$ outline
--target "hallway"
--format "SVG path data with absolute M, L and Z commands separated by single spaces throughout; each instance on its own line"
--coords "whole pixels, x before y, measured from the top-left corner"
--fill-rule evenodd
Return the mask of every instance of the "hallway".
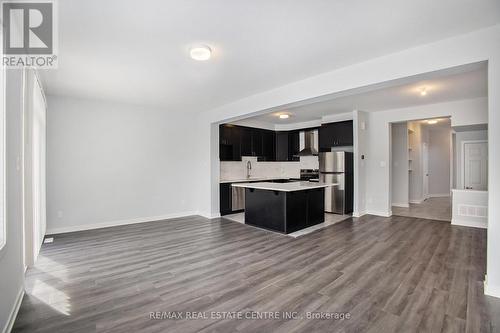
M 435 197 L 426 199 L 423 203 L 419 204 L 410 204 L 409 208 L 392 206 L 392 211 L 393 215 L 429 219 L 434 220 L 451 221 L 452 213 L 451 196 L 449 197 Z

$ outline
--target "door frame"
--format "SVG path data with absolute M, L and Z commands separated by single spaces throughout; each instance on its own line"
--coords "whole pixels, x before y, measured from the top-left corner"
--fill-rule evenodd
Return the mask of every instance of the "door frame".
M 476 143 L 486 143 L 488 146 L 488 140 L 465 140 L 461 142 L 461 159 L 460 164 L 461 162 L 461 181 L 462 189 L 465 189 L 465 144 Z M 488 152 L 488 148 L 487 146 L 487 150 Z
M 422 182 L 423 180 L 422 187 L 422 193 L 423 199 L 424 201 L 428 199 L 429 197 L 429 144 L 426 142 L 422 142 Z
M 40 89 L 45 108 L 44 114 L 46 118 L 47 104 L 46 97 L 37 70 L 32 68 L 23 68 L 23 85 L 22 138 L 23 143 L 22 156 L 23 200 L 23 251 L 24 269 L 34 265 L 43 242 L 43 237 L 40 237 L 40 233 L 36 234 L 36 232 L 41 230 L 44 236 L 46 229 L 46 185 L 42 186 L 44 188 L 37 188 L 33 181 L 37 178 L 35 176 L 34 151 L 35 148 L 33 138 L 34 114 L 34 109 L 32 99 L 35 91 L 29 88 L 36 86 Z M 34 194 L 37 189 L 43 194 L 45 208 L 38 212 L 36 205 L 38 203 L 35 199 Z M 42 173 L 46 178 L 46 168 Z M 46 138 L 44 143 L 46 148 Z M 43 225 L 39 225 L 42 221 Z

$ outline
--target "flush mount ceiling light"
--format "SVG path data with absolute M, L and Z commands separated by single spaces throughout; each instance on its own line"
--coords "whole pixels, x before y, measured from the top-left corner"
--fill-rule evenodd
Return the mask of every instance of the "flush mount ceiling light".
M 428 120 L 427 123 L 432 125 L 433 124 L 439 123 L 438 122 L 438 120 Z
M 427 94 L 427 89 L 428 88 L 425 87 L 421 88 L 420 93 L 421 96 L 426 96 Z
M 199 61 L 205 61 L 209 59 L 210 59 L 212 50 L 211 51 L 210 47 L 206 46 L 202 45 L 204 46 L 199 46 L 191 48 L 190 51 L 190 55 L 192 59 Z
M 279 117 L 281 119 L 288 119 L 290 116 L 287 114 L 280 114 Z

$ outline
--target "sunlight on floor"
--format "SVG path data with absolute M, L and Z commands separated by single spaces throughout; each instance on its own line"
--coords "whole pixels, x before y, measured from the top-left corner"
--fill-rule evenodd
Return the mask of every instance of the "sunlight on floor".
M 47 305 L 58 312 L 64 315 L 69 316 L 71 307 L 70 302 L 70 298 L 63 292 L 55 288 L 44 282 L 37 279 L 34 284 L 29 294 Z
M 58 263 L 54 261 L 43 255 L 39 255 L 37 260 L 36 267 L 37 270 L 47 273 L 56 278 L 64 282 L 69 282 L 68 271 L 66 265 Z

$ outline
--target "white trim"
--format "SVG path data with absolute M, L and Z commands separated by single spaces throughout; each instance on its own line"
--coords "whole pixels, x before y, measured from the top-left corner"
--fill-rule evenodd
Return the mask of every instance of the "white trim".
M 392 206 L 396 207 L 400 207 L 407 208 L 409 207 L 409 203 L 392 203 Z
M 205 212 L 198 212 L 197 215 L 199 215 L 208 219 L 213 219 L 222 217 L 220 213 L 213 214 Z
M 487 221 L 481 222 L 483 221 L 474 221 L 452 218 L 451 223 L 452 225 L 461 226 L 478 228 L 487 229 Z
M 488 284 L 485 279 L 484 284 L 484 294 L 490 296 L 498 298 L 500 298 L 500 287 L 498 286 L 488 285 Z
M 177 213 L 158 216 L 137 218 L 124 220 L 112 221 L 90 224 L 70 226 L 66 227 L 52 228 L 48 227 L 46 234 L 48 235 L 65 233 L 78 231 L 89 230 L 111 227 L 116 226 L 126 225 L 139 223 L 156 222 L 158 221 L 196 215 L 198 215 L 198 212 L 180 212 L 182 213 Z
M 461 166 L 461 184 L 464 190 L 465 188 L 465 144 L 476 143 L 486 143 L 488 146 L 488 140 L 465 140 L 461 142 L 461 162 L 460 160 Z M 489 151 L 488 149 L 488 153 L 489 155 Z
M 0 161 L 1 165 L 0 170 L 0 205 L 3 205 L 0 209 L 1 214 L 0 219 L 1 236 L 0 241 L 0 257 L 2 256 L 6 248 L 7 238 L 7 213 L 6 215 L 7 208 L 6 177 L 7 172 L 6 145 L 7 137 L 6 132 L 6 122 L 7 118 L 6 115 L 7 111 L 6 104 L 7 87 L 6 70 L 2 63 L 0 70 L 0 77 L 1 82 L 0 85 L 1 89 L 0 94 L 0 136 L 1 134 L 0 143 Z M 4 40 L 0 35 L 0 41 Z M 2 48 L 1 44 L 0 48 Z
M 424 202 L 426 200 L 423 198 L 419 199 L 413 200 L 409 200 L 409 203 L 416 204 L 420 204 Z
M 387 212 L 377 211 L 367 210 L 366 214 L 379 216 L 384 217 L 391 217 L 392 215 L 392 211 L 385 211 Z
M 486 190 L 482 190 L 466 189 L 452 189 L 453 194 L 455 192 L 481 192 L 488 193 L 488 191 Z
M 439 194 L 428 194 L 428 198 L 441 197 L 450 197 L 450 193 L 443 193 Z
M 4 328 L 2 332 L 5 333 L 10 333 L 12 329 L 14 324 L 21 305 L 22 304 L 22 300 L 24 296 L 25 292 L 24 290 L 24 286 L 21 286 L 20 290 L 18 292 L 14 306 L 12 309 L 5 327 Z
M 352 213 L 352 217 L 353 217 L 357 218 L 362 217 L 362 216 L 367 214 L 366 211 L 362 211 L 358 212 L 354 212 Z

